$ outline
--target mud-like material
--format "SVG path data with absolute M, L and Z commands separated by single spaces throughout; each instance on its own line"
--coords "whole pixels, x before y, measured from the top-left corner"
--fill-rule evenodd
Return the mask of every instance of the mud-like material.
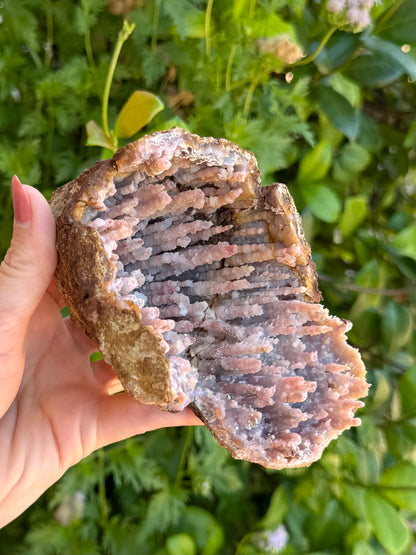
M 364 367 L 358 352 L 346 343 L 345 333 L 351 324 L 330 315 L 321 304 L 315 269 L 296 208 L 285 185 L 276 183 L 262 188 L 254 155 L 223 139 L 201 138 L 177 128 L 149 135 L 118 150 L 112 159 L 100 162 L 54 193 L 51 204 L 57 225 L 58 266 L 56 277 L 75 322 L 95 341 L 127 391 L 142 402 L 155 404 L 165 410 L 177 411 L 189 405 L 233 456 L 274 468 L 305 466 L 318 459 L 326 445 L 344 430 L 361 422 L 353 416 L 367 392 Z

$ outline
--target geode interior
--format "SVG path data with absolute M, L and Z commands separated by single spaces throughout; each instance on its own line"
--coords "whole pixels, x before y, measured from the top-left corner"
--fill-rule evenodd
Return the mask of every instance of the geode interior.
M 54 193 L 51 204 L 57 222 L 58 282 L 75 321 L 97 343 L 105 358 L 113 367 L 126 390 L 144 403 L 153 403 L 166 410 L 179 410 L 189 405 L 234 457 L 277 468 L 306 466 L 320 457 L 325 446 L 344 430 L 361 422 L 353 416 L 368 388 L 364 378 L 365 371 L 359 353 L 346 343 L 345 333 L 351 324 L 330 315 L 320 303 L 315 270 L 294 204 L 284 184 L 262 187 L 254 155 L 223 139 L 201 138 L 177 128 L 149 135 L 117 151 L 112 160 L 102 161 Z

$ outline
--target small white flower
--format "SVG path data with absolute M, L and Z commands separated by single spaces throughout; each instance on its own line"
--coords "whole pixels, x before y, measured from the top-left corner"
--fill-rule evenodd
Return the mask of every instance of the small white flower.
M 344 10 L 345 8 L 345 1 L 343 0 L 329 0 L 327 7 L 328 10 L 334 13 L 338 13 Z
M 266 539 L 266 543 L 265 547 L 268 553 L 278 553 L 282 551 L 286 547 L 289 537 L 286 527 L 284 525 L 280 525 L 276 530 L 267 534 Z

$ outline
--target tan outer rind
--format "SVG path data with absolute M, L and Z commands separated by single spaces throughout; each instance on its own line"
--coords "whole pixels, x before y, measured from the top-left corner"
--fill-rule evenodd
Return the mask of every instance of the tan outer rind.
M 133 171 L 142 171 L 148 175 L 169 175 L 169 169 L 166 165 L 166 155 L 171 154 L 171 165 L 180 160 L 182 169 L 197 163 L 218 164 L 218 149 L 223 157 L 235 153 L 248 161 L 247 176 L 244 190 L 232 207 L 238 221 L 238 210 L 253 207 L 270 209 L 270 238 L 287 246 L 294 244 L 299 246 L 300 257 L 295 269 L 299 276 L 300 285 L 306 287 L 305 300 L 318 303 L 321 297 L 317 287 L 315 267 L 311 259 L 309 246 L 304 239 L 299 215 L 285 186 L 259 187 L 260 175 L 254 155 L 223 139 L 201 138 L 178 128 L 146 136 L 118 150 L 112 159 L 98 162 L 91 168 L 82 172 L 78 178 L 55 191 L 50 202 L 56 220 L 58 260 L 56 279 L 74 321 L 97 344 L 105 359 L 114 369 L 125 389 L 142 403 L 155 404 L 164 410 L 174 402 L 174 394 L 171 387 L 169 363 L 166 354 L 166 346 L 161 336 L 141 323 L 140 309 L 131 301 L 123 301 L 108 288 L 115 277 L 116 269 L 107 256 L 100 235 L 85 223 L 88 211 L 104 209 L 103 201 L 114 188 L 114 176 L 122 177 Z

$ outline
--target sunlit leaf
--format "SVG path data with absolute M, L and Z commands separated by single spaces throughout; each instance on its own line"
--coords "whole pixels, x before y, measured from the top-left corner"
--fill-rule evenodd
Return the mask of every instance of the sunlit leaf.
M 392 299 L 386 306 L 382 322 L 382 333 L 385 345 L 389 353 L 393 353 L 408 342 L 413 331 L 414 321 L 411 313 L 408 308 Z
M 402 230 L 396 235 L 391 244 L 401 255 L 409 257 L 416 260 L 416 225 L 412 224 L 411 225 Z
M 411 536 L 408 526 L 400 514 L 395 510 L 393 506 L 382 497 L 371 490 L 365 492 L 365 503 L 367 515 L 376 536 L 378 540 L 391 555 L 399 555 L 408 546 Z
M 320 180 L 325 177 L 328 172 L 332 159 L 332 150 L 328 141 L 324 140 L 319 142 L 316 146 L 305 154 L 300 162 L 298 174 L 298 181 L 301 183 L 305 182 L 308 183 Z
M 362 195 L 356 195 L 346 199 L 343 213 L 342 214 L 338 226 L 343 235 L 346 236 L 350 235 L 362 222 L 365 218 L 368 212 L 368 208 L 367 206 L 368 202 L 366 197 Z
M 352 555 L 377 555 L 377 554 L 373 547 L 368 543 L 364 541 L 359 541 L 354 544 L 353 548 Z
M 193 539 L 190 535 L 184 533 L 180 533 L 168 537 L 166 543 L 167 551 L 168 555 L 195 555 L 197 551 L 196 545 Z
M 116 136 L 122 138 L 127 138 L 132 136 L 153 119 L 154 116 L 165 107 L 159 98 L 153 94 L 146 91 L 135 91 L 129 98 L 121 110 L 116 121 L 114 131 Z
M 311 183 L 313 184 L 302 185 L 300 189 L 302 195 L 309 208 L 314 215 L 321 220 L 330 223 L 336 222 L 341 212 L 341 202 L 337 194 L 326 185 Z
M 401 400 L 403 413 L 407 416 L 412 417 L 416 416 L 416 366 L 412 366 L 406 370 L 406 371 L 401 377 L 399 381 L 399 389 Z
M 416 467 L 409 463 L 400 463 L 386 469 L 383 473 L 380 480 L 380 484 L 384 487 L 383 492 L 388 498 L 401 508 L 407 509 L 412 511 L 416 511 Z
M 86 125 L 87 138 L 86 145 L 91 146 L 100 146 L 108 149 L 112 151 L 116 150 L 116 145 L 106 136 L 103 130 L 97 123 L 92 120 L 90 120 Z

